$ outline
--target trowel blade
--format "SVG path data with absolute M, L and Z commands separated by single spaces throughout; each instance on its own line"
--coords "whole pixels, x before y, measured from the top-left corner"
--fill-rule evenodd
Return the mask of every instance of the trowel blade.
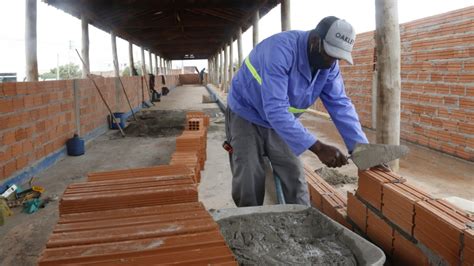
M 357 143 L 350 157 L 356 166 L 361 170 L 365 170 L 372 167 L 398 159 L 404 156 L 409 152 L 409 147 L 402 145 L 372 144 L 365 144 Z

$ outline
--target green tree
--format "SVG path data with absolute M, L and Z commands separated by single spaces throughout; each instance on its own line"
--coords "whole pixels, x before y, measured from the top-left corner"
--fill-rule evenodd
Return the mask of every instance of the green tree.
M 141 77 L 142 71 L 141 66 L 141 62 L 139 61 L 134 64 L 135 66 L 135 68 L 139 76 L 140 75 Z M 126 66 L 122 72 L 122 76 L 130 76 L 130 68 L 128 65 L 127 68 Z
M 59 66 L 59 78 L 62 79 L 70 79 L 81 78 L 82 74 L 82 73 L 79 66 L 73 63 L 69 63 L 69 64 Z M 47 79 L 55 79 L 57 74 L 57 68 L 52 68 L 49 72 L 41 74 L 40 78 L 44 80 Z

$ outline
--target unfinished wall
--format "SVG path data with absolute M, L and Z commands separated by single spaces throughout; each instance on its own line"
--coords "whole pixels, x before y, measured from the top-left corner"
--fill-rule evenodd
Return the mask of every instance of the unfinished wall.
M 200 79 L 198 74 L 180 74 L 179 76 L 179 80 L 181 84 L 201 84 Z
M 72 137 L 74 133 L 79 132 L 81 137 L 91 139 L 105 131 L 107 127 L 107 110 L 91 81 L 86 79 L 70 80 L 35 82 L 0 83 L 0 181 L 9 178 L 24 175 L 30 168 L 47 160 L 49 164 L 61 156 L 60 152 L 64 150 L 66 140 Z M 113 112 L 131 112 L 119 82 L 114 78 L 95 77 L 96 82 Z M 138 109 L 143 100 L 148 101 L 149 95 L 144 84 L 142 89 L 142 82 L 141 77 L 121 77 L 133 108 Z M 178 76 L 166 76 L 167 87 L 174 88 L 178 83 Z M 160 81 L 156 88 L 163 86 Z
M 402 139 L 435 149 L 474 162 L 474 6 L 435 16 L 425 18 L 400 25 L 401 43 L 401 79 L 402 83 L 401 102 L 401 135 Z M 355 64 L 350 66 L 341 61 L 341 69 L 344 79 L 347 93 L 351 98 L 360 116 L 362 125 L 366 127 L 372 128 L 372 85 L 374 71 L 373 64 L 375 51 L 374 32 L 368 32 L 357 35 L 353 55 Z M 320 102 L 315 105 L 316 109 L 325 111 Z
M 305 174 L 311 201 L 311 205 L 344 226 L 358 233 L 372 242 L 382 249 L 386 255 L 390 265 L 474 265 L 474 232 L 471 225 L 474 221 L 473 216 L 443 200 L 435 199 L 429 194 L 408 183 L 406 179 L 391 172 L 385 172 L 378 170 L 359 171 L 358 187 L 355 193 L 347 192 L 347 197 L 329 184 L 309 167 L 305 165 Z

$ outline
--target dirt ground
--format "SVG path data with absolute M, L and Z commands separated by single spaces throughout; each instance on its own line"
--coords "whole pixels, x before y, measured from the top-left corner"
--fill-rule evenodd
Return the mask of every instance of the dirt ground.
M 46 188 L 45 196 L 61 196 L 68 184 L 85 181 L 85 175 L 90 172 L 167 164 L 175 147 L 175 136 L 181 132 L 184 121 L 184 110 L 203 110 L 211 116 L 211 124 L 208 131 L 207 159 L 199 188 L 199 198 L 208 209 L 231 208 L 235 206 L 231 198 L 231 176 L 227 153 L 220 147 L 225 138 L 224 127 L 224 119 L 216 104 L 202 104 L 202 95 L 209 95 L 203 86 L 182 86 L 173 90 L 153 107 L 140 112 L 138 116 L 143 124 L 132 126 L 126 130 L 128 137 L 121 138 L 116 131 L 110 131 L 87 144 L 86 155 L 78 157 L 67 157 L 38 175 L 35 183 Z M 400 173 L 413 183 L 438 197 L 456 196 L 474 200 L 474 164 L 417 146 L 409 144 L 411 152 L 401 163 Z M 0 265 L 35 265 L 38 258 L 58 218 L 58 201 L 53 201 L 35 214 L 25 214 L 14 208 L 15 215 L 7 218 L 6 225 L 0 227 Z M 302 118 L 303 123 L 322 140 L 346 150 L 331 121 L 306 113 Z M 352 164 L 341 168 L 338 171 L 349 176 L 347 184 L 336 185 L 341 191 L 354 190 L 356 186 L 351 177 L 357 177 L 357 168 Z M 275 204 L 276 200 L 271 170 L 267 168 L 267 191 L 264 204 Z M 314 154 L 306 151 L 300 158 L 316 170 L 323 166 Z M 367 131 L 369 138 L 373 140 L 374 132 Z

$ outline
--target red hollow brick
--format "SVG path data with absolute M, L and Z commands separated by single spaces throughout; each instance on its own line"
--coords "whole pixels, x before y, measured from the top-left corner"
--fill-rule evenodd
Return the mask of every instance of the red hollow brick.
M 469 221 L 467 218 L 463 218 L 454 211 L 447 209 L 445 205 L 435 200 L 417 202 L 415 206 L 415 222 L 414 237 L 428 247 L 437 253 L 451 265 L 458 265 L 460 262 L 462 231 L 467 227 L 465 224 Z
M 347 192 L 347 212 L 348 216 L 356 225 L 363 233 L 366 233 L 367 217 L 367 206 L 360 201 L 353 193 L 349 192 Z
M 369 209 L 367 219 L 367 236 L 388 255 L 392 254 L 392 249 L 393 235 L 394 229 L 381 218 L 377 216 L 374 212 Z
M 426 266 L 430 265 L 428 259 L 424 253 L 412 242 L 408 240 L 402 235 L 395 230 L 394 233 L 393 248 L 393 252 L 391 258 L 392 265 L 398 265 L 402 266 L 407 265 L 426 265 Z

